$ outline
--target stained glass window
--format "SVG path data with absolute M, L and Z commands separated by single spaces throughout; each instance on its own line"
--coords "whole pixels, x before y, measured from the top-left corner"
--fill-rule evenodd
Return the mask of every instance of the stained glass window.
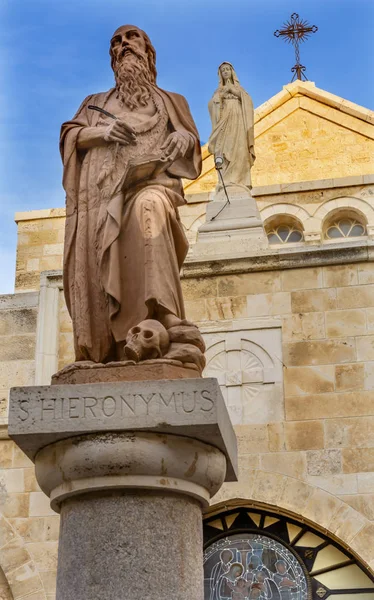
M 374 579 L 366 570 L 348 551 L 323 534 L 302 523 L 280 515 L 266 512 L 243 506 L 205 518 L 204 524 L 204 600 L 318 600 L 322 599 L 347 600 L 354 591 L 354 598 L 366 600 L 374 600 Z
M 269 598 L 281 600 L 307 600 L 308 596 L 306 575 L 300 562 L 292 552 L 279 542 L 270 537 L 255 533 L 245 533 L 223 538 L 214 543 L 206 550 L 204 558 L 205 576 L 205 598 L 212 600 L 242 600 L 262 598 Z

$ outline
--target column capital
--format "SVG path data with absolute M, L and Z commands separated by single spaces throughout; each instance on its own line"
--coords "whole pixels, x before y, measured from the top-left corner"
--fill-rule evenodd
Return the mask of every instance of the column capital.
M 36 477 L 41 488 L 50 498 L 52 509 L 59 513 L 62 501 L 70 497 L 94 492 L 130 489 L 135 490 L 157 490 L 165 494 L 170 492 L 188 495 L 200 501 L 203 506 L 207 506 L 211 497 L 219 490 L 225 478 L 226 470 L 226 459 L 224 454 L 217 448 L 194 439 L 171 434 L 163 434 L 133 431 L 118 433 L 98 433 L 75 437 L 53 443 L 38 452 L 35 459 Z

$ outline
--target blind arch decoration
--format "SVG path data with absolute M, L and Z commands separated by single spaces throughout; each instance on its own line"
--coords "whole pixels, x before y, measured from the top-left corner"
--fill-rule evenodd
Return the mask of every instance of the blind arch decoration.
M 274 512 L 269 512 L 249 506 L 241 506 L 204 518 L 204 600 L 349 600 L 374 600 L 374 578 L 348 550 L 326 535 L 304 523 Z

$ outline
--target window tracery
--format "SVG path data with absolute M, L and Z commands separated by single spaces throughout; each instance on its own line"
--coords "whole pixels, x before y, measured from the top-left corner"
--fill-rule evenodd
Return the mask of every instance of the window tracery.
M 353 237 L 360 237 L 366 235 L 366 228 L 364 224 L 358 220 L 354 218 L 342 217 L 337 217 L 335 220 L 331 221 L 325 232 L 325 237 L 328 239 L 333 239 Z
M 304 237 L 302 227 L 297 221 L 291 218 L 279 217 L 279 216 L 267 223 L 266 228 L 266 232 L 269 244 L 271 245 L 278 244 L 282 244 L 297 243 L 303 241 Z

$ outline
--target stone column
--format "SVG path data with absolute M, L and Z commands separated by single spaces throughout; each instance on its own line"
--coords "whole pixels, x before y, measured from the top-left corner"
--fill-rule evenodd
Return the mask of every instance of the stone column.
M 202 508 L 219 489 L 224 480 L 235 480 L 236 447 L 234 434 L 216 379 L 185 380 L 48 386 L 28 388 L 14 388 L 11 393 L 10 435 L 35 463 L 37 480 L 42 489 L 50 498 L 52 508 L 61 514 L 57 585 L 57 600 L 134 600 L 166 600 L 203 600 L 202 521 Z

